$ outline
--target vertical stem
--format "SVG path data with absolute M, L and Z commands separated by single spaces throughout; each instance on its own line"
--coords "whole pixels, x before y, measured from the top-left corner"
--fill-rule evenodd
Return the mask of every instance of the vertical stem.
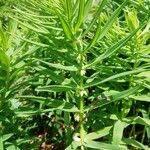
M 83 112 L 84 108 L 84 100 L 81 96 L 80 101 L 80 121 L 79 119 L 80 127 L 80 133 L 81 145 L 83 145 L 84 139 L 84 129 L 83 120 L 84 116 Z
M 85 71 L 83 70 L 84 62 L 84 58 L 82 41 L 78 41 L 76 47 L 77 45 L 78 53 L 78 58 L 77 58 L 79 65 L 78 71 L 78 75 L 80 80 L 79 81 L 79 92 L 78 90 L 79 98 L 79 111 L 80 109 L 79 118 L 79 123 L 80 129 L 79 131 L 81 143 L 81 149 L 84 149 L 83 145 L 84 143 L 84 133 L 85 135 L 84 131 L 85 133 L 84 128 L 84 122 L 83 124 L 84 116 L 84 95 L 86 95 L 86 93 L 84 87 L 84 79 Z

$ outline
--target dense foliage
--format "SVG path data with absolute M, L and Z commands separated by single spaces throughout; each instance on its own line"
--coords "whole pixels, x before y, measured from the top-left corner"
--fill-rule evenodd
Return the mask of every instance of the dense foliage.
M 149 11 L 150 3 L 148 0 L 57 0 L 6 0 L 8 1 L 0 0 L 0 150 L 49 150 L 53 149 L 62 150 L 90 149 L 111 150 L 141 149 L 146 150 L 150 149 L 150 42 L 150 15 Z

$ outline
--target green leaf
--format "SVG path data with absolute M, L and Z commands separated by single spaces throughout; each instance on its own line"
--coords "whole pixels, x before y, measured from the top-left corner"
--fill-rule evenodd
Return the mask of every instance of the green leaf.
M 33 31 L 37 32 L 38 33 L 45 34 L 49 34 L 49 31 L 47 29 L 40 26 L 39 27 L 35 26 L 32 24 L 32 25 L 26 22 L 24 24 L 24 22 L 17 19 L 13 17 L 9 17 L 14 20 L 25 27 L 32 30 Z
M 82 23 L 83 23 L 84 15 L 85 4 L 85 0 L 80 0 L 79 3 L 79 8 L 78 15 L 77 22 L 75 26 L 75 33 L 79 28 Z
M 98 23 L 96 31 L 93 38 L 91 42 L 84 51 L 88 51 L 88 49 L 89 49 L 93 46 L 94 46 L 97 41 L 99 38 L 101 31 L 101 22 L 99 18 L 99 23 Z
M 150 126 L 150 120 L 146 118 L 142 118 L 138 116 L 139 117 L 131 117 L 123 118 L 123 121 L 129 124 L 140 124 L 146 126 Z
M 133 11 L 129 9 L 126 9 L 127 12 L 125 14 L 125 18 L 128 26 L 131 31 L 135 30 L 139 25 L 139 21 L 138 18 L 137 13 L 136 13 Z
M 36 91 L 43 92 L 41 91 L 52 92 L 61 92 L 66 91 L 64 92 L 72 90 L 73 88 L 69 86 L 59 85 L 51 85 L 49 86 L 38 87 L 37 86 Z
M 41 67 L 40 65 L 38 69 L 38 67 L 36 68 L 35 69 L 40 72 L 38 73 L 41 75 L 48 75 L 50 79 L 60 84 L 64 81 L 64 77 L 55 73 L 56 72 L 49 69 L 43 68 L 41 70 L 40 66 Z
M 103 38 L 107 33 L 108 31 L 111 27 L 115 21 L 117 17 L 122 10 L 125 5 L 127 4 L 128 0 L 126 0 L 120 5 L 121 6 L 117 8 L 107 22 L 103 28 L 101 32 L 101 34 L 99 38 L 99 40 Z
M 117 94 L 108 94 L 109 92 L 106 93 L 105 91 L 106 95 L 106 96 L 111 97 L 112 97 L 112 100 L 106 101 L 108 100 L 97 100 L 96 105 L 93 107 L 93 104 L 90 105 L 86 107 L 85 111 L 87 111 L 91 109 L 92 106 L 93 108 L 93 109 L 100 108 L 105 106 L 111 103 L 116 102 L 123 99 L 124 98 L 128 97 L 130 95 L 136 93 L 139 88 L 139 86 L 133 88 L 131 88 L 127 90 L 120 92 L 115 93 Z
M 6 55 L 4 51 L 0 50 L 0 64 L 4 69 L 8 70 L 10 65 L 10 61 L 8 56 Z
M 141 72 L 145 70 L 146 69 L 135 69 L 137 70 L 128 71 L 117 74 L 112 76 L 105 79 L 95 79 L 92 81 L 88 83 L 85 84 L 85 88 L 86 88 L 98 85 L 112 80 L 117 78 L 129 75 Z M 88 80 L 86 81 L 88 82 Z
M 141 27 L 138 28 L 126 37 L 122 39 L 118 42 L 116 43 L 111 47 L 107 50 L 101 55 L 94 60 L 92 60 L 94 61 L 84 67 L 85 69 L 86 67 L 86 69 L 96 65 L 98 63 L 102 60 L 110 56 L 115 52 L 124 46 L 136 33 Z
M 73 10 L 72 5 L 72 1 L 70 0 L 66 0 L 66 4 L 68 16 L 68 20 L 70 21 L 72 17 L 72 8 Z
M 56 10 L 56 14 L 57 14 L 59 18 L 64 32 L 66 36 L 69 40 L 73 40 L 74 38 L 73 34 L 71 30 L 71 28 L 68 23 L 67 23 L 62 15 Z
M 2 50 L 5 51 L 7 50 L 8 42 L 7 43 L 7 38 L 2 28 L 0 26 L 0 35 L 1 43 L 0 44 L 2 44 Z
M 22 40 L 35 45 L 42 47 L 49 47 L 49 45 L 38 42 L 33 41 L 29 39 L 18 36 L 15 34 L 13 34 L 9 33 L 12 35 L 20 39 L 22 39 Z
M 85 6 L 84 10 L 85 8 L 84 13 L 84 17 L 86 17 L 91 9 L 93 1 L 94 0 L 87 0 Z
M 113 142 L 112 140 L 113 144 L 120 145 L 121 143 L 121 142 L 123 135 L 124 128 L 127 126 L 127 123 L 123 122 L 120 120 L 119 120 L 114 123 L 113 134 L 113 140 L 112 138 Z
M 51 67 L 63 70 L 72 71 L 77 71 L 77 68 L 74 66 L 64 66 L 60 64 L 57 64 L 51 63 L 37 59 L 35 60 L 38 61 Z
M 135 100 L 140 101 L 150 102 L 150 96 L 148 95 L 142 95 L 138 96 L 131 96 L 129 97 Z
M 71 103 L 60 100 L 55 100 L 47 98 L 42 97 L 30 96 L 21 96 L 17 98 L 21 98 L 37 102 L 41 103 L 45 103 L 48 106 L 52 108 L 41 110 L 37 109 L 39 110 L 32 108 L 34 109 L 28 109 L 28 112 L 26 108 L 23 112 L 23 109 L 21 109 L 18 111 L 16 111 L 16 114 L 22 115 L 20 114 L 23 113 L 23 116 L 25 114 L 29 115 L 27 114 L 37 114 L 41 113 L 48 112 L 56 110 L 60 110 L 68 112 L 79 112 L 78 108 L 74 105 Z
M 6 150 L 21 150 L 15 145 L 11 145 L 7 147 Z
M 2 122 L 0 122 L 0 150 L 4 150 L 3 144 L 3 140 L 2 129 Z
M 97 131 L 93 132 L 90 133 L 85 136 L 86 139 L 89 140 L 97 139 L 102 137 L 108 135 L 110 131 L 112 128 L 112 126 L 107 126 L 109 127 L 106 127 Z
M 81 147 L 81 143 L 76 141 L 74 141 L 64 150 L 76 150 L 80 145 Z
M 112 96 L 114 100 L 117 100 L 125 98 L 131 95 L 132 94 L 133 94 L 138 91 L 138 90 L 140 87 L 141 86 L 136 86 L 138 87 L 131 88 L 127 90 L 123 91 L 113 95 Z
M 143 109 L 139 111 L 141 111 L 142 112 L 143 118 L 149 119 L 150 107 L 148 111 Z M 148 140 L 150 143 L 150 126 L 145 126 L 146 131 Z
M 12 133 L 7 134 L 3 135 L 3 142 L 7 140 L 15 134 Z
M 145 77 L 150 78 L 150 71 L 146 71 L 142 72 L 135 76 L 140 77 Z
M 3 140 L 1 136 L 0 137 L 0 149 L 3 150 L 4 150 L 3 147 Z
M 145 146 L 141 143 L 135 140 L 131 139 L 124 138 L 123 140 L 122 140 L 125 144 L 130 145 L 139 149 L 145 150 L 149 150 L 149 148 Z
M 95 149 L 100 150 L 127 150 L 127 148 L 126 147 L 117 145 L 111 144 L 101 142 L 91 141 L 90 140 L 86 141 L 87 142 L 83 145 L 86 147 Z
M 99 5 L 98 10 L 97 8 L 96 14 L 93 18 L 90 24 L 89 26 L 88 24 L 88 28 L 83 32 L 82 37 L 83 38 L 90 30 L 96 22 L 98 18 L 99 18 L 104 6 L 105 6 L 105 5 L 107 1 L 108 0 L 102 0 L 104 1 L 100 1 L 98 5 Z M 89 45 L 88 47 L 90 47 Z M 91 0 L 89 0 L 89 1 L 90 1 Z
M 122 5 L 114 12 L 105 25 L 101 31 L 100 28 L 101 30 L 100 24 L 98 27 L 95 35 L 92 41 L 89 45 L 85 50 L 86 51 L 92 47 L 93 46 L 94 46 L 97 41 L 102 39 L 107 33 L 110 28 L 116 19 L 122 9 L 126 4 L 128 1 L 129 0 L 126 0 L 126 2 L 125 0 L 123 4 L 122 2 Z M 105 1 L 104 2 L 105 4 Z

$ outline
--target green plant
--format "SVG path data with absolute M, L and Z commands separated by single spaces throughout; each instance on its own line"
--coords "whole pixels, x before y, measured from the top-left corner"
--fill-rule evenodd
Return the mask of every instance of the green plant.
M 146 106 L 150 99 L 148 92 L 149 88 L 149 75 L 150 71 L 149 66 L 149 17 L 144 6 L 148 7 L 145 1 L 136 3 L 125 1 L 120 3 L 116 1 L 106 0 L 96 2 L 91 0 L 69 0 L 61 1 L 63 0 L 51 1 L 53 0 L 33 1 L 32 0 L 23 2 L 15 8 L 16 16 L 10 18 L 17 22 L 23 33 L 27 37 L 22 37 L 16 33 L 9 34 L 21 39 L 29 50 L 19 59 L 19 62 L 25 58 L 27 67 L 26 69 L 19 66 L 19 70 L 23 70 L 22 76 L 28 78 L 27 82 L 22 80 L 19 88 L 26 89 L 11 96 L 25 104 L 20 107 L 13 110 L 17 117 L 26 117 L 27 121 L 33 115 L 42 117 L 43 112 L 50 121 L 46 121 L 46 127 L 54 130 L 55 136 L 51 136 L 51 143 L 63 144 L 65 150 L 74 149 L 105 149 L 110 150 L 115 149 L 126 149 L 134 147 L 140 149 L 148 149 L 149 132 L 150 128 L 149 112 L 149 107 Z M 44 142 L 48 142 L 49 138 L 47 134 L 44 139 Z M 137 127 L 141 128 L 141 134 L 137 133 Z M 138 8 L 143 11 L 139 13 L 135 10 Z M 148 140 L 143 144 L 147 136 Z M 142 16 L 140 21 L 138 15 Z M 142 135 L 142 140 L 138 137 Z
M 28 75 L 29 65 L 31 65 L 30 61 L 30 57 L 34 51 L 35 52 L 38 48 L 39 47 L 33 47 L 35 46 L 30 47 L 30 51 L 25 50 L 28 49 L 28 44 L 25 42 L 13 36 L 17 33 L 18 35 L 24 32 L 23 30 L 21 31 L 18 30 L 18 24 L 14 21 L 10 21 L 12 22 L 8 22 L 6 26 L 4 28 L 1 23 L 0 26 L 0 127 L 0 148 L 1 150 L 6 149 L 16 149 L 19 142 L 13 140 L 15 136 L 21 137 L 22 128 L 20 124 L 21 124 L 22 120 L 17 120 L 15 116 L 14 110 L 18 108 L 18 107 L 22 105 L 22 103 L 18 101 L 15 96 L 22 93 L 29 88 L 27 84 L 33 80 L 28 80 Z

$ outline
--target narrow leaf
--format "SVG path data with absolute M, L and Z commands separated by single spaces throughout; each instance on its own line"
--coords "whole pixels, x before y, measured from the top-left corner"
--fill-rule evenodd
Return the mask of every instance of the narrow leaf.
M 100 142 L 93 141 L 87 140 L 89 141 L 85 141 L 87 142 L 83 145 L 86 147 L 87 147 L 99 150 L 127 150 L 127 148 L 126 147 L 117 145 L 111 144 Z
M 93 0 L 87 0 L 85 5 L 84 16 L 85 18 L 89 12 L 90 11 L 92 6 Z
M 95 16 L 93 18 L 90 24 L 89 26 L 88 24 L 88 28 L 83 32 L 82 37 L 83 37 L 88 33 L 95 23 L 100 16 L 101 12 L 102 12 L 103 8 L 105 5 L 107 1 L 108 0 L 102 0 L 104 1 L 100 1 L 98 5 L 99 5 L 98 9 Z M 91 0 L 89 0 L 89 1 L 90 1 Z
M 137 70 L 128 71 L 117 74 L 112 76 L 105 79 L 96 79 L 90 82 L 91 83 L 86 83 L 85 85 L 85 89 L 86 88 L 98 85 L 112 80 L 117 78 L 129 75 L 141 72 L 145 70 L 146 69 L 135 69 Z
M 57 11 L 56 10 L 56 14 L 57 14 L 59 18 L 64 32 L 66 36 L 69 40 L 73 40 L 74 38 L 73 34 L 71 30 L 71 27 L 69 25 L 65 20 L 63 16 Z
M 146 118 L 142 118 L 138 116 L 139 117 L 131 117 L 123 118 L 123 121 L 129 124 L 140 124 L 146 126 L 150 126 L 150 120 Z
M 38 29 L 37 25 L 35 28 L 34 26 L 30 24 L 25 22 L 25 23 L 15 18 L 11 17 L 10 18 L 14 20 L 25 27 L 27 27 L 27 28 L 32 30 L 33 31 L 38 32 L 36 33 L 49 34 L 49 31 L 45 28 L 41 28 L 39 27 Z
M 72 8 L 73 10 L 72 5 L 72 1 L 70 0 L 66 0 L 66 4 L 68 16 L 68 20 L 71 20 L 72 14 Z
M 9 68 L 10 62 L 9 58 L 2 49 L 1 51 L 0 49 L 0 64 L 4 69 L 8 70 Z
M 102 30 L 100 30 L 101 26 L 100 28 L 101 25 L 98 26 L 97 29 L 96 33 L 92 41 L 85 50 L 86 51 L 92 47 L 93 46 L 94 46 L 97 41 L 102 39 L 106 34 L 112 25 L 122 9 L 126 4 L 127 2 L 127 0 L 123 3 L 122 4 L 115 12 L 114 12 L 105 25 Z
M 75 26 L 75 32 L 78 30 L 83 21 L 84 17 L 85 1 L 86 0 L 80 0 L 79 3 L 79 8 L 78 15 L 77 22 Z
M 73 88 L 69 86 L 59 85 L 51 85 L 49 86 L 45 86 L 36 88 L 36 91 L 43 92 L 41 91 L 52 92 L 61 92 L 65 91 L 65 92 L 70 90 L 73 89 Z
M 138 96 L 131 96 L 129 97 L 135 100 L 140 101 L 150 102 L 150 96 L 148 95 L 142 95 Z
M 115 21 L 120 12 L 126 4 L 127 4 L 128 0 L 126 0 L 119 6 L 121 7 L 117 7 L 119 8 L 115 10 L 115 11 L 109 19 L 102 30 L 101 34 L 99 38 L 99 40 L 103 38 L 111 27 Z
M 64 150 L 76 150 L 80 145 L 81 147 L 81 143 L 76 141 L 74 141 Z
M 106 127 L 97 131 L 90 133 L 85 136 L 86 139 L 91 140 L 100 138 L 109 134 L 109 133 L 112 128 L 112 126 L 107 126 L 109 127 Z
M 4 150 L 3 144 L 3 140 L 2 129 L 2 122 L 0 122 L 0 150 Z
M 48 75 L 50 79 L 54 81 L 55 82 L 59 83 L 59 84 L 63 82 L 64 81 L 64 77 L 55 73 L 55 72 L 49 69 L 43 68 L 45 69 L 41 68 L 43 69 L 39 68 L 35 68 L 38 72 L 39 70 L 39 74 L 42 75 Z
M 51 63 L 37 59 L 36 60 L 51 67 L 63 70 L 73 71 L 77 71 L 77 68 L 74 66 L 64 66 L 60 64 L 57 64 Z
M 131 95 L 132 94 L 133 94 L 138 91 L 138 90 L 140 87 L 141 86 L 136 86 L 138 87 L 131 88 L 127 90 L 123 91 L 113 95 L 112 96 L 114 100 L 122 99 L 127 97 Z
M 113 144 L 114 144 L 118 145 L 122 143 L 121 142 L 123 135 L 124 128 L 127 126 L 127 123 L 125 123 L 120 120 L 119 120 L 115 122 L 113 130 L 113 142 L 112 140 Z
M 122 99 L 125 98 L 132 94 L 134 94 L 139 88 L 139 86 L 136 86 L 138 87 L 128 89 L 128 90 L 123 91 L 113 95 L 109 95 L 107 96 L 111 98 L 111 96 L 113 100 L 108 100 L 110 101 L 106 100 L 98 100 L 96 104 L 97 105 L 94 105 L 94 108 L 93 106 L 93 104 L 89 105 L 85 110 L 85 111 L 89 111 L 91 108 L 92 106 L 93 108 L 93 109 L 100 108 L 105 106 L 111 103 L 116 102 L 120 100 L 124 100 Z
M 6 51 L 7 49 L 8 41 L 7 43 L 7 38 L 2 28 L 0 26 L 0 37 L 3 51 Z
M 26 113 L 32 113 L 30 114 L 34 113 L 32 114 L 36 113 L 47 112 L 55 110 L 60 110 L 68 112 L 77 112 L 79 111 L 77 107 L 71 103 L 60 100 L 55 100 L 47 98 L 34 96 L 20 96 L 17 98 L 21 98 L 29 100 L 34 101 L 41 103 L 45 103 L 47 106 L 51 107 L 51 108 L 43 110 L 39 110 L 33 109 L 33 112 L 32 109 L 27 110 L 29 111 L 24 110 L 23 112 Z M 18 114 L 20 111 L 21 113 L 23 109 L 22 108 L 19 112 L 18 110 Z
M 101 22 L 99 18 L 99 23 L 98 23 L 96 31 L 93 38 L 91 42 L 84 51 L 86 51 L 91 48 L 91 47 L 95 45 L 95 44 L 99 38 L 101 31 Z
M 98 63 L 102 60 L 110 56 L 115 52 L 125 45 L 136 33 L 141 27 L 138 28 L 126 37 L 122 39 L 118 42 L 116 43 L 111 47 L 107 50 L 101 55 L 94 60 L 94 61 L 89 64 L 85 66 L 85 68 L 89 68 L 96 65 Z
M 125 144 L 130 145 L 139 149 L 148 150 L 149 150 L 149 148 L 145 146 L 141 143 L 135 140 L 131 139 L 124 138 L 123 140 L 122 140 Z
M 42 47 L 49 47 L 49 45 L 38 42 L 33 41 L 29 39 L 18 36 L 15 34 L 14 34 L 8 33 L 12 35 L 13 35 L 13 36 L 23 40 L 24 41 L 25 41 L 32 44 Z
M 3 135 L 3 142 L 7 140 L 14 135 L 12 134 L 14 133 L 11 133 Z

